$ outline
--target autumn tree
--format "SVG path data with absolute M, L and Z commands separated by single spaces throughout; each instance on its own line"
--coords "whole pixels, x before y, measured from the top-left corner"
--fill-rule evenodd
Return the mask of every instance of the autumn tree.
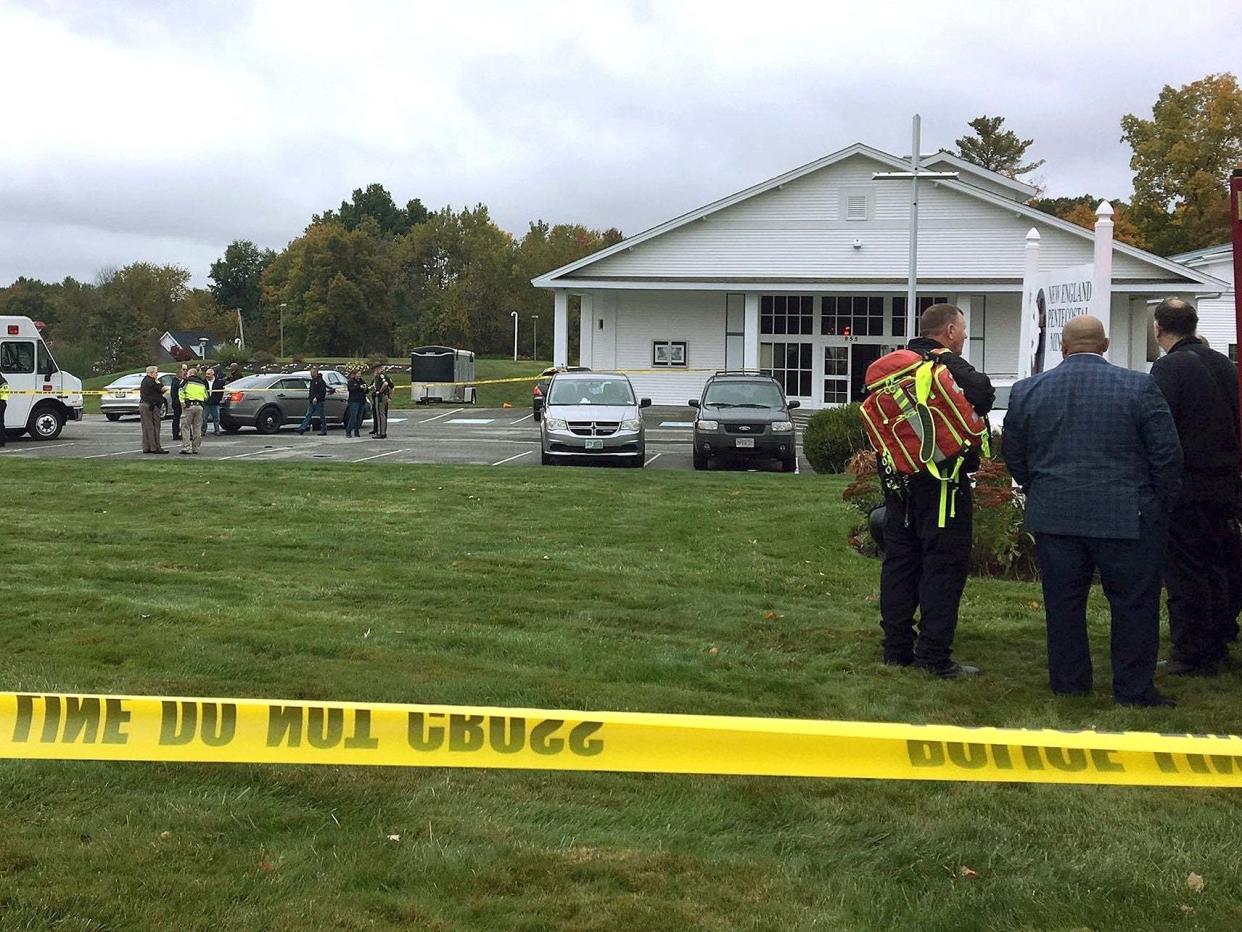
M 1137 219 L 1155 251 L 1165 256 L 1227 241 L 1229 234 L 1227 185 L 1230 172 L 1242 162 L 1242 91 L 1234 74 L 1213 74 L 1178 88 L 1167 85 L 1160 91 L 1149 120 L 1128 113 L 1121 121 L 1122 137 L 1134 150 L 1130 165 L 1134 172 L 1134 206 Z
M 1021 139 L 1013 130 L 1001 130 L 1005 117 L 980 116 L 967 123 L 975 133 L 955 140 L 960 157 L 982 167 L 1015 179 L 1042 166 L 1046 160 L 1023 163 L 1027 151 L 1033 143 L 1033 139 Z
M 1027 203 L 1031 206 L 1092 231 L 1097 220 L 1096 209 L 1101 200 L 1108 200 L 1114 210 L 1114 239 L 1142 249 L 1150 248 L 1143 231 L 1136 223 L 1132 206 L 1123 200 L 1102 198 L 1087 194 L 1074 197 L 1037 198 Z
M 336 223 L 348 230 L 353 230 L 371 221 L 374 225 L 373 232 L 383 236 L 394 237 L 403 235 L 416 226 L 427 221 L 431 214 L 418 198 L 408 201 L 404 208 L 398 207 L 389 191 L 380 183 L 371 183 L 364 189 L 354 189 L 350 200 L 342 201 L 338 209 L 325 211 L 313 217 L 312 223 Z

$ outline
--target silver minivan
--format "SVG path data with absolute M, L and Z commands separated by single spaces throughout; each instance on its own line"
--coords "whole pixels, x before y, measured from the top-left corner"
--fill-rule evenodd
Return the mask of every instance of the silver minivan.
M 641 409 L 650 406 L 651 399 L 637 399 L 630 380 L 624 375 L 612 373 L 560 372 L 553 376 L 547 390 L 540 422 L 542 464 L 547 465 L 573 458 L 614 459 L 632 467 L 642 468 L 645 457 L 645 435 Z

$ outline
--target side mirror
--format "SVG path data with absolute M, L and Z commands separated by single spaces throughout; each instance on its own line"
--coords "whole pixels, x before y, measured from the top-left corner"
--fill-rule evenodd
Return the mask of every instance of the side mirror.
M 640 398 L 639 408 L 645 408 L 651 406 L 652 402 L 650 398 Z
M 790 409 L 800 408 L 800 401 L 795 399 L 788 402 L 787 407 Z
M 689 406 L 696 409 L 700 407 L 700 401 L 697 399 L 691 399 L 687 402 Z

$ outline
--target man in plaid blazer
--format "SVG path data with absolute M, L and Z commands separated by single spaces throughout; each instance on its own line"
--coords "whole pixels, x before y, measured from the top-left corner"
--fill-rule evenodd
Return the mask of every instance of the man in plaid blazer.
M 1018 382 L 1012 389 L 1002 437 L 1004 457 L 1013 476 L 1026 493 L 1026 527 L 1034 536 L 1045 602 L 1050 686 L 1056 694 L 1085 695 L 1092 690 L 1092 669 L 1086 625 L 1086 604 L 1094 572 L 1098 568 L 1112 615 L 1111 650 L 1114 698 L 1121 705 L 1162 706 L 1175 704 L 1156 690 L 1151 680 L 1156 668 L 1162 576 L 1167 557 L 1168 513 L 1180 495 L 1183 453 L 1167 402 L 1150 376 L 1111 365 L 1103 356 L 1109 345 L 1100 320 L 1084 315 L 1066 323 L 1062 336 L 1063 363 L 1048 372 Z

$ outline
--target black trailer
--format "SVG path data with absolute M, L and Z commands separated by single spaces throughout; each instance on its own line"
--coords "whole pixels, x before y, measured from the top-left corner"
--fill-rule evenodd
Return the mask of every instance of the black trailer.
M 441 346 L 423 346 L 412 350 L 410 356 L 411 389 L 413 401 L 418 404 L 445 402 L 459 404 L 474 404 L 476 399 L 476 388 L 471 384 L 475 378 L 475 354 L 470 351 Z

